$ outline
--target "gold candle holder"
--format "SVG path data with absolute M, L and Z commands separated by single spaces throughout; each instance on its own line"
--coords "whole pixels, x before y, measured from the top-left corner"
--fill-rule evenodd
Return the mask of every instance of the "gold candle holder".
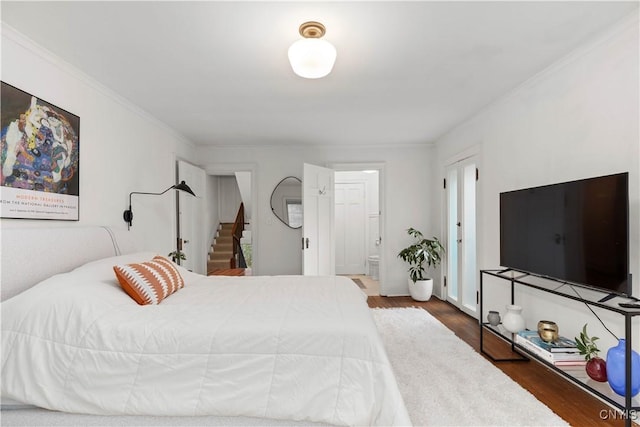
M 553 342 L 557 340 L 559 336 L 559 330 L 558 326 L 555 322 L 551 321 L 543 320 L 538 321 L 538 334 L 541 339 L 546 342 Z

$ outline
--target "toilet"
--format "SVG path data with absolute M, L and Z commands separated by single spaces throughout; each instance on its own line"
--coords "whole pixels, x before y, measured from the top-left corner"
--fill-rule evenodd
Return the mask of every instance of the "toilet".
M 371 276 L 373 280 L 379 280 L 379 255 L 370 255 L 372 256 L 368 256 L 368 270 L 369 276 Z

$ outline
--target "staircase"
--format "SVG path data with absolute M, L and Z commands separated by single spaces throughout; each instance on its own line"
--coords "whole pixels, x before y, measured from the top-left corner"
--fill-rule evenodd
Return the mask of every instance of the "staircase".
M 214 240 L 209 253 L 209 259 L 207 265 L 207 274 L 211 274 L 214 270 L 231 268 L 231 263 L 230 261 L 233 255 L 233 242 L 232 233 L 233 223 L 222 223 L 221 227 L 218 231 L 218 235 Z

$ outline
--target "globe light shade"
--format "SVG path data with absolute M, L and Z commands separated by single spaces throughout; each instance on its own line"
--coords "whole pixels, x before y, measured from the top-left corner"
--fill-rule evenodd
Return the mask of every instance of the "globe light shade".
M 288 55 L 291 66 L 294 72 L 301 77 L 311 79 L 315 79 L 324 77 L 332 71 L 336 58 L 336 49 L 332 44 L 324 40 L 317 38 L 307 38 L 296 41 L 292 44 L 288 51 Z

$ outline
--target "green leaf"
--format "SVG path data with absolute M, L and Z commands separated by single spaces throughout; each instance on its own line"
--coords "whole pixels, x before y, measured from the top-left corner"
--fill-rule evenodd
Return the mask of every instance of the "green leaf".
M 589 360 L 598 355 L 599 350 L 596 345 L 595 341 L 600 338 L 596 337 L 589 337 L 587 331 L 587 324 L 585 324 L 579 337 L 575 337 L 576 345 L 581 355 L 585 355 L 585 360 Z
M 435 235 L 432 240 L 424 238 L 423 234 L 414 228 L 408 228 L 407 233 L 416 240 L 413 244 L 403 249 L 398 253 L 398 257 L 410 265 L 409 272 L 410 276 L 414 282 L 423 278 L 423 274 L 425 270 L 425 264 L 429 267 L 436 267 L 441 263 L 442 259 L 441 255 L 445 249 Z

